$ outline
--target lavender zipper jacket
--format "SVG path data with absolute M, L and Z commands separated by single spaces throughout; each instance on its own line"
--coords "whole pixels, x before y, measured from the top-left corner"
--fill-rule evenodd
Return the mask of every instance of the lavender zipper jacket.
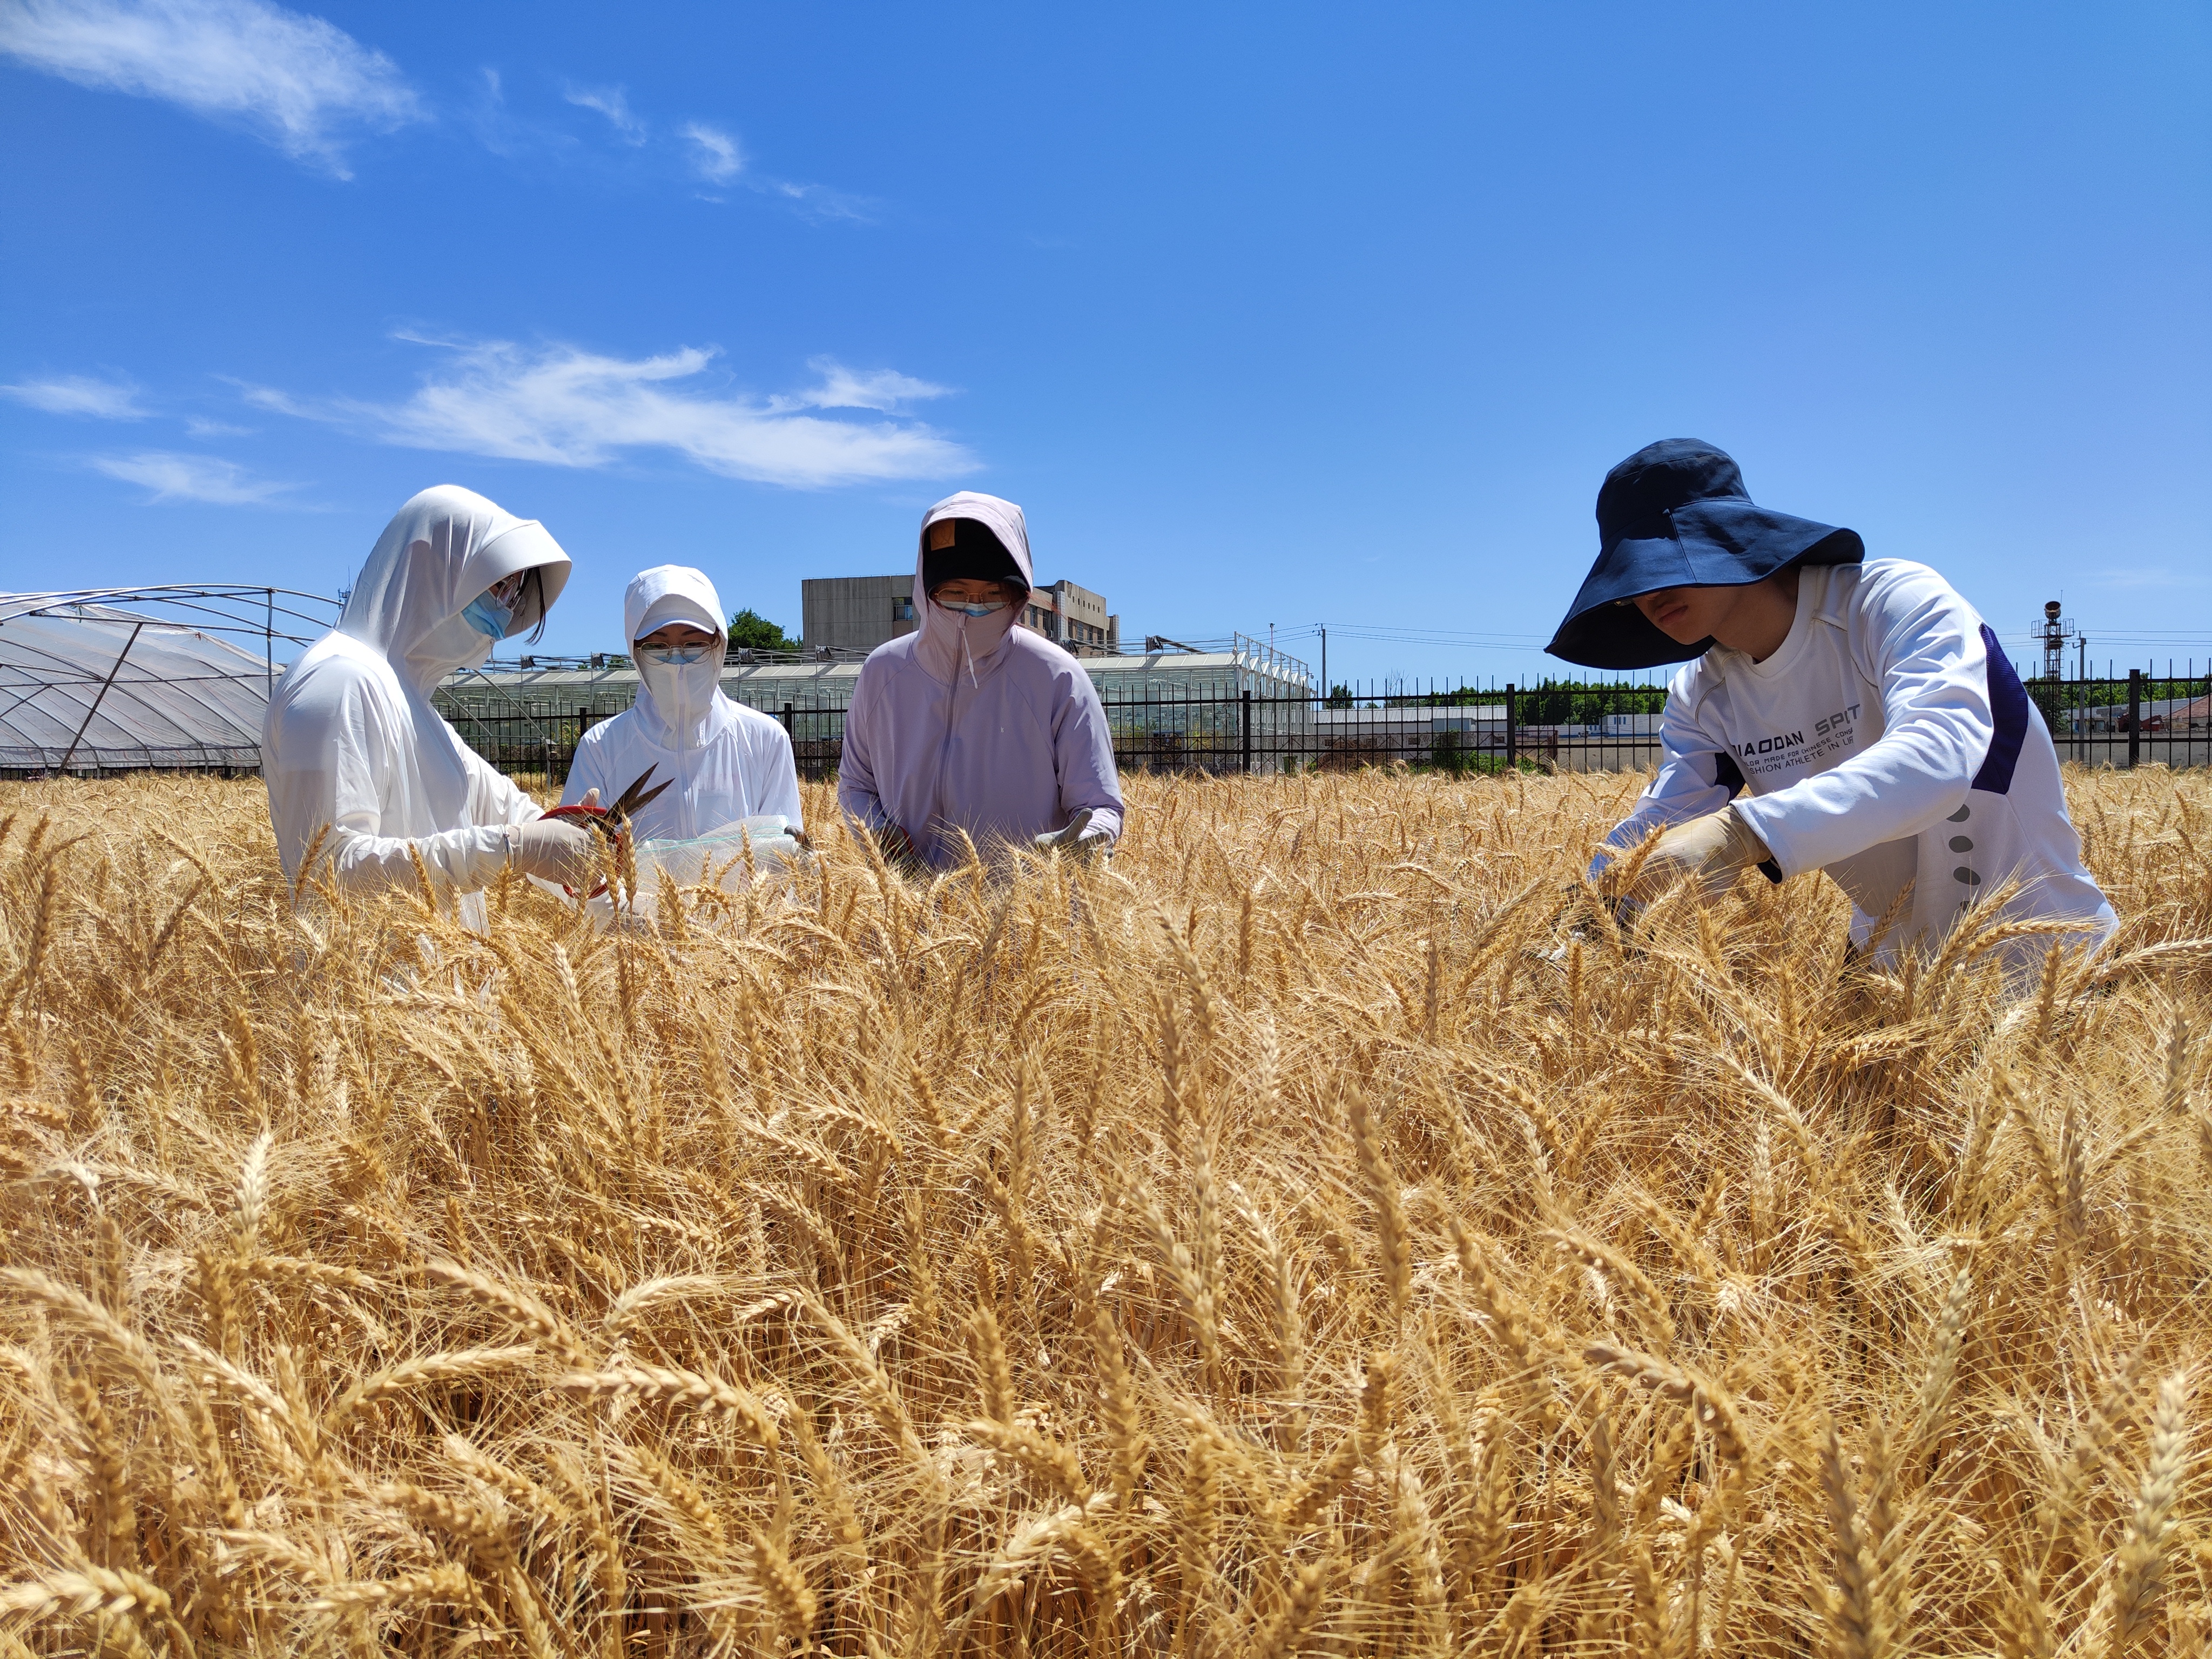
M 871 831 L 895 823 L 934 869 L 954 868 L 964 860 L 963 830 L 987 861 L 1000 861 L 1006 849 L 1065 827 L 1079 811 L 1092 811 L 1091 828 L 1118 837 L 1124 813 L 1109 729 L 1094 684 L 1073 656 L 1034 632 L 1014 625 L 1015 607 L 981 618 L 965 618 L 929 602 L 922 588 L 922 553 L 929 525 L 942 518 L 968 518 L 987 524 L 1012 555 L 1025 580 L 1034 580 L 1024 522 L 1019 507 L 994 496 L 962 491 L 928 509 L 917 539 L 916 592 L 919 629 L 875 649 L 862 666 L 847 717 L 838 793 L 842 811 Z

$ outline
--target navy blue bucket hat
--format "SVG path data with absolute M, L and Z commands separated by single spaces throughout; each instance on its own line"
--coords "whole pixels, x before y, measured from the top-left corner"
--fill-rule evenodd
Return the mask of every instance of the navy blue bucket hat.
M 1698 441 L 1677 438 L 1651 444 L 1616 465 L 1607 475 L 1595 504 L 1601 550 L 1547 651 L 1571 662 L 1601 669 L 1635 669 L 1686 660 L 1711 647 L 1710 638 L 1686 647 L 1665 635 L 1628 601 L 1641 594 L 1682 586 L 1745 586 L 1794 563 L 1841 564 L 1863 561 L 1864 544 L 1857 533 L 1763 508 L 1750 501 L 1736 463 L 1721 449 Z

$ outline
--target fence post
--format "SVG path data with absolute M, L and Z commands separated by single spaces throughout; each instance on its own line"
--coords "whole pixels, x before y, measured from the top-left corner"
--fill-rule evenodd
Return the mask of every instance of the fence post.
M 1253 758 L 1252 692 L 1248 689 L 1242 692 L 1241 703 L 1242 770 L 1248 775 L 1251 773 Z
M 793 733 L 794 707 L 792 702 L 786 702 L 782 706 L 781 714 L 781 721 L 788 737 Z
M 2143 678 L 2142 671 L 2131 668 L 2129 672 L 2127 766 L 2131 769 L 2136 766 L 2139 758 Z
M 1517 769 L 1518 753 L 1518 738 L 1516 712 L 1516 692 L 1515 684 L 1509 681 L 1504 689 L 1505 759 L 1508 770 Z

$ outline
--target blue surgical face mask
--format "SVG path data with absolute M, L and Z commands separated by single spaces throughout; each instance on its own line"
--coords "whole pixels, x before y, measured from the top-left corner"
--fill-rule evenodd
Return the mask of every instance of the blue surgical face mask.
M 505 638 L 514 618 L 514 609 L 501 605 L 489 590 L 470 603 L 461 614 L 476 630 L 496 641 Z
M 937 600 L 938 604 L 943 608 L 955 614 L 972 618 L 984 617 L 1007 608 L 1006 602 L 958 602 L 949 600 Z

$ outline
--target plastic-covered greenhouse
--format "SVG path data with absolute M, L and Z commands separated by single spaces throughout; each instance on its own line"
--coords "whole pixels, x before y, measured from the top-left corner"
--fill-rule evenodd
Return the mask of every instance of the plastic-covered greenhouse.
M 335 608 L 331 600 L 270 588 L 166 586 L 0 595 L 0 774 L 33 775 L 155 769 L 257 770 L 260 763 L 260 728 L 279 655 L 328 626 Z

